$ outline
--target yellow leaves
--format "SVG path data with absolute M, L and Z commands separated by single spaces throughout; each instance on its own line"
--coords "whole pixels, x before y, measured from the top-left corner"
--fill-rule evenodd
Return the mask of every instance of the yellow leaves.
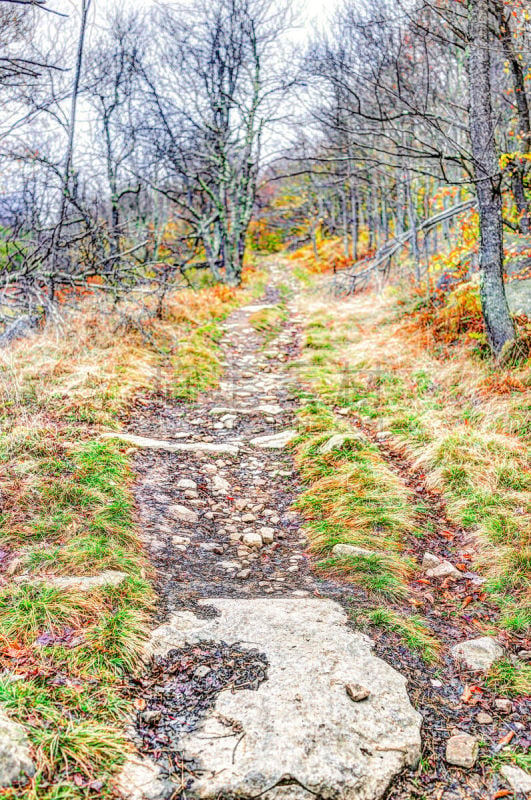
M 499 158 L 499 165 L 502 170 L 507 168 L 510 165 L 517 163 L 523 163 L 527 161 L 531 162 L 531 153 L 509 152 L 505 153 L 502 153 Z

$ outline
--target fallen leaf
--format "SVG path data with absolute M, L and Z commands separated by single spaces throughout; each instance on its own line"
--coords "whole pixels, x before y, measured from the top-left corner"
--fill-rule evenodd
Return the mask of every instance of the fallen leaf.
M 478 703 L 480 698 L 473 695 L 482 693 L 482 689 L 477 686 L 473 685 L 465 685 L 463 692 L 460 699 L 465 703 L 470 705 L 474 705 Z
M 145 709 L 147 704 L 145 699 L 139 697 L 134 700 L 133 704 L 135 708 L 139 711 L 141 711 Z
M 504 746 L 510 743 L 512 739 L 513 739 L 515 735 L 515 731 L 509 731 L 498 743 L 499 746 Z
M 493 800 L 498 800 L 499 798 L 508 797 L 513 795 L 513 792 L 509 790 L 501 790 L 496 792 L 493 796 Z

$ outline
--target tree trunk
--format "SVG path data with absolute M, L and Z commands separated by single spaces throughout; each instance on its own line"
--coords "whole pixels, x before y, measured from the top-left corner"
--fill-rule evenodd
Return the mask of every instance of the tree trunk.
M 358 260 L 358 195 L 355 187 L 351 185 L 350 194 L 351 224 L 352 254 L 352 258 L 354 262 Z
M 349 234 L 348 215 L 346 191 L 344 187 L 340 193 L 341 201 L 342 223 L 342 227 L 343 249 L 345 258 L 349 259 Z
M 480 271 L 480 289 L 482 308 L 489 343 L 494 353 L 499 357 L 504 347 L 515 340 L 515 331 L 508 307 L 503 279 L 503 238 L 501 184 L 496 147 L 491 98 L 489 38 L 489 0 L 469 0 L 469 81 L 470 103 L 470 132 L 472 147 L 475 184 L 478 202 L 480 237 L 479 259 Z
M 67 208 L 67 204 L 71 196 L 75 194 L 76 185 L 75 182 L 71 190 L 71 179 L 73 172 L 73 162 L 77 104 L 83 60 L 86 26 L 88 15 L 92 0 L 82 0 L 81 7 L 80 25 L 77 44 L 76 57 L 72 90 L 71 94 L 67 144 L 65 158 L 61 197 L 59 205 L 57 223 L 52 238 L 52 276 L 49 289 L 49 301 L 54 302 L 55 284 L 54 277 L 57 271 L 59 250 Z
M 526 93 L 524 69 L 513 46 L 510 14 L 506 17 L 503 3 L 497 2 L 500 35 L 505 56 L 510 65 L 513 78 L 514 95 L 517 109 L 519 132 L 522 138 L 522 154 L 531 153 L 531 116 Z M 517 210 L 520 216 L 520 232 L 527 235 L 531 230 L 531 207 L 526 197 L 524 185 L 525 168 L 523 164 L 513 163 L 511 173 L 512 189 Z
M 405 172 L 405 187 L 406 193 L 409 228 L 412 232 L 411 247 L 414 263 L 416 285 L 419 285 L 421 280 L 420 257 L 418 235 L 417 214 L 414 202 L 410 176 L 408 171 Z

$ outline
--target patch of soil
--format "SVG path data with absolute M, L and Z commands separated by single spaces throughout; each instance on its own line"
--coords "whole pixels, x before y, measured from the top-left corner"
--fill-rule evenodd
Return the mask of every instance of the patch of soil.
M 195 766 L 192 762 L 184 760 L 180 751 L 180 735 L 195 730 L 204 714 L 215 705 L 218 695 L 223 691 L 256 690 L 267 678 L 268 661 L 265 655 L 253 649 L 245 649 L 236 644 L 203 642 L 170 651 L 165 655 L 155 658 L 145 676 L 131 681 L 128 695 L 134 699 L 137 710 L 135 725 L 137 747 L 161 766 L 163 774 L 176 783 L 176 792 L 173 797 L 180 796 L 191 781 Z

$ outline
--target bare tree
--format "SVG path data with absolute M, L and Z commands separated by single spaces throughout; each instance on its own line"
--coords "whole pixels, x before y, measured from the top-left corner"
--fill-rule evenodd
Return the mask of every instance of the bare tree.
M 489 341 L 495 353 L 500 355 L 506 346 L 514 341 L 515 331 L 506 300 L 503 279 L 503 242 L 501 180 L 493 119 L 490 68 L 489 0 L 470 0 L 468 5 L 469 15 L 469 43 L 470 135 L 472 146 L 475 183 L 480 221 L 480 268 L 482 309 Z
M 153 154 L 167 164 L 166 179 L 157 185 L 174 203 L 178 214 L 190 227 L 190 235 L 200 246 L 215 277 L 233 285 L 240 282 L 246 236 L 254 205 L 265 128 L 273 117 L 280 94 L 285 90 L 286 82 L 278 73 L 278 66 L 273 57 L 273 49 L 286 22 L 285 13 L 272 2 L 260 0 L 216 0 L 178 9 L 164 9 L 156 23 L 165 34 L 167 58 L 163 74 L 144 74 L 150 100 L 151 119 L 146 128 L 156 143 Z
M 349 161 L 374 166 L 361 207 L 376 238 L 386 239 L 395 204 L 387 199 L 403 185 L 413 258 L 418 281 L 421 276 L 421 256 L 425 262 L 424 275 L 428 275 L 427 228 L 420 247 L 415 228 L 423 228 L 411 189 L 413 177 L 420 188 L 427 182 L 465 187 L 477 196 L 480 229 L 479 256 L 482 305 L 488 339 L 497 356 L 516 335 L 505 297 L 503 278 L 503 223 L 501 193 L 500 147 L 493 112 L 495 102 L 498 119 L 507 120 L 507 114 L 499 112 L 499 86 L 494 94 L 491 76 L 499 64 L 493 1 L 469 2 L 467 8 L 452 2 L 381 0 L 365 6 L 347 1 L 340 10 L 331 35 L 315 47 L 310 57 L 311 69 L 318 82 L 319 99 L 316 112 L 321 127 L 330 131 L 328 142 L 337 142 L 325 155 L 340 173 Z M 524 211 L 525 195 L 520 174 L 513 183 L 520 191 L 519 210 Z M 523 110 L 527 102 L 525 94 L 517 102 Z M 507 57 L 509 46 L 506 36 L 504 46 Z M 404 226 L 395 219 L 394 229 Z M 521 127 L 525 128 L 522 110 Z M 338 144 L 347 141 L 348 147 Z
M 121 218 L 121 201 L 127 194 L 140 192 L 139 181 L 133 181 L 128 165 L 137 145 L 134 105 L 141 100 L 137 93 L 144 48 L 143 21 L 137 13 L 127 14 L 120 10 L 114 10 L 108 17 L 106 33 L 87 56 L 87 96 L 96 113 L 96 141 L 101 147 L 96 146 L 97 153 L 103 159 L 108 189 L 109 217 L 109 237 L 112 254 L 120 251 L 120 236 L 124 233 Z

